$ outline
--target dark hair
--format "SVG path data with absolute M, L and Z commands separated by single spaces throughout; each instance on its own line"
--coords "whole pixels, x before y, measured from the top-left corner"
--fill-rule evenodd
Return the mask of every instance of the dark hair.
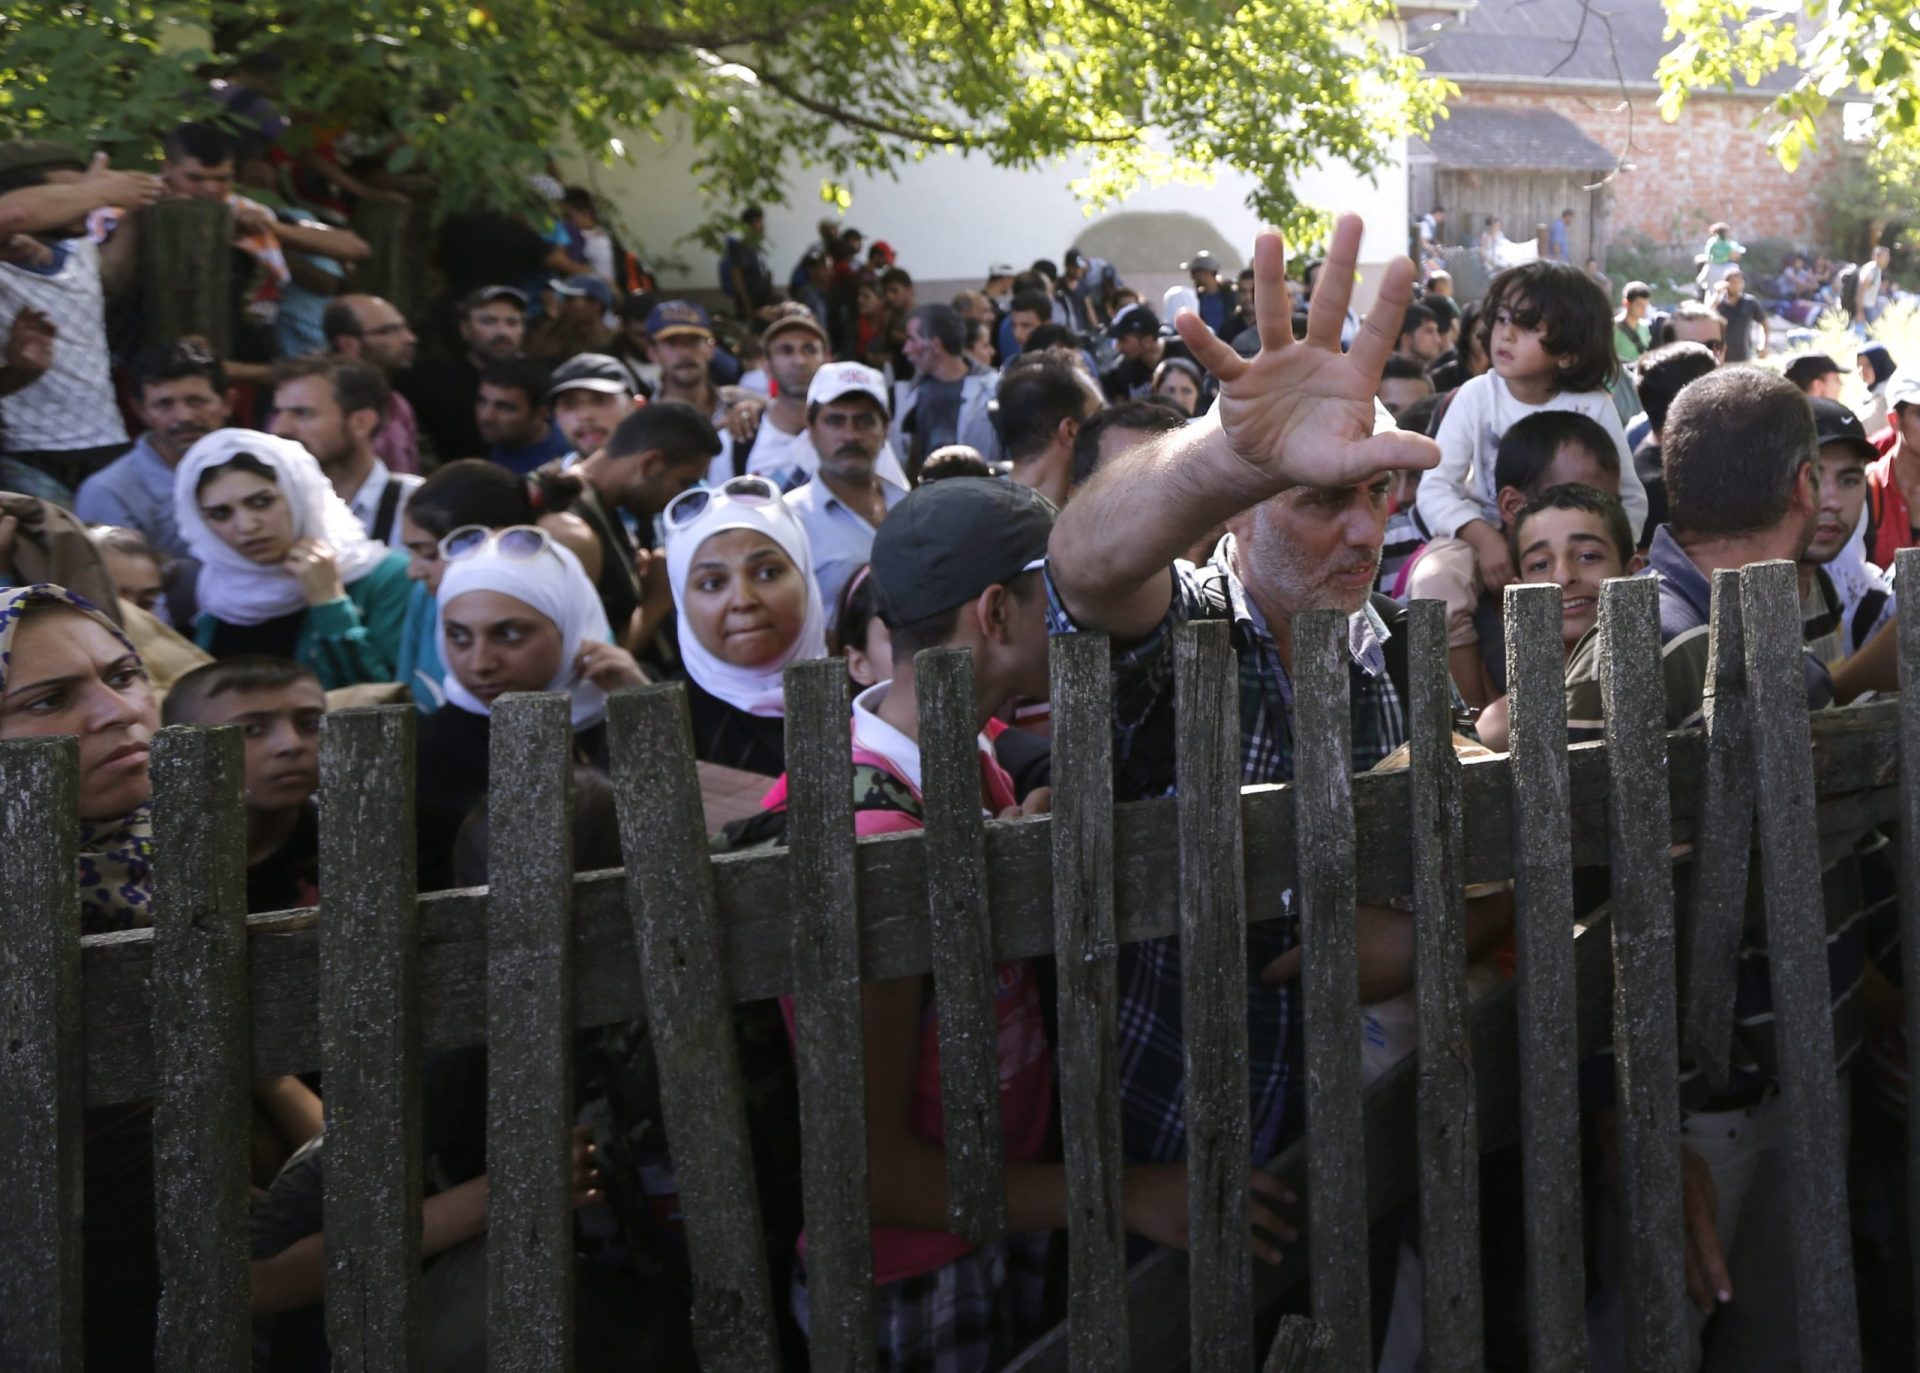
M 1503 270 L 1492 280 L 1483 301 L 1483 316 L 1490 321 L 1501 308 L 1508 309 L 1521 329 L 1542 328 L 1541 346 L 1548 355 L 1572 361 L 1556 375 L 1555 388 L 1567 392 L 1589 392 L 1603 389 L 1617 376 L 1618 364 L 1613 342 L 1613 308 L 1602 288 L 1577 267 L 1554 261 L 1534 261 Z
M 143 532 L 137 529 L 107 524 L 92 524 L 87 527 L 88 536 L 97 547 L 131 557 L 146 557 L 160 564 L 165 562 Z
M 919 321 L 922 333 L 930 340 L 936 342 L 951 356 L 958 357 L 963 354 L 966 342 L 966 320 L 951 305 L 931 303 L 916 307 L 907 317 L 909 321 Z
M 369 410 L 383 417 L 391 398 L 391 388 L 384 375 L 378 368 L 366 363 L 332 354 L 315 354 L 286 358 L 275 364 L 270 373 L 270 385 L 275 389 L 289 382 L 309 378 L 321 378 L 327 381 L 343 414 Z
M 843 657 L 849 646 L 864 649 L 871 626 L 880 613 L 877 586 L 869 565 L 863 565 L 849 577 L 838 598 L 835 637 L 838 651 Z
M 1423 302 L 1424 308 L 1434 315 L 1438 327 L 1443 335 L 1458 325 L 1462 317 L 1462 307 L 1450 297 L 1435 295 L 1429 297 Z
M 176 125 L 164 138 L 164 152 L 168 159 L 190 158 L 207 166 L 214 166 L 234 160 L 237 146 L 235 138 L 227 131 L 214 123 L 195 121 Z
M 879 283 L 882 288 L 898 285 L 911 287 L 914 281 L 906 270 L 898 267 L 890 267 L 879 275 Z
M 1719 324 L 1723 339 L 1725 332 L 1725 318 L 1714 309 L 1698 301 L 1684 300 L 1676 305 L 1674 309 L 1662 323 L 1657 342 L 1664 345 L 1676 342 L 1674 326 L 1679 320 L 1706 320 Z
M 1048 296 L 1048 280 L 1030 269 L 1013 276 L 1012 289 L 1015 294 L 1030 291 L 1035 291 Z
M 1815 353 L 1796 358 L 1785 367 L 1783 374 L 1786 378 L 1804 391 L 1813 383 L 1841 371 L 1839 365 L 1828 355 Z
M 672 466 L 682 466 L 695 461 L 708 462 L 721 451 L 722 441 L 710 420 L 693 406 L 680 402 L 654 402 L 630 412 L 617 424 L 604 445 L 605 456 L 616 459 L 651 450 L 661 451 Z
M 1382 380 L 1393 379 L 1406 380 L 1417 379 L 1430 381 L 1427 371 L 1417 360 L 1401 354 L 1395 353 L 1388 356 L 1383 366 Z
M 166 725 L 200 722 L 200 709 L 206 702 L 220 695 L 281 689 L 303 681 L 321 686 L 317 675 L 305 665 L 290 659 L 255 654 L 230 657 L 199 666 L 179 677 L 169 689 L 162 707 L 162 722 Z
M 572 869 L 576 873 L 619 867 L 622 863 L 614 786 L 604 772 L 584 764 L 575 764 L 572 770 Z M 480 886 L 488 880 L 488 857 L 490 846 L 489 805 L 484 798 L 464 819 L 454 841 L 451 854 L 454 879 L 457 886 Z
M 437 540 L 464 525 L 476 524 L 495 529 L 536 523 L 541 515 L 566 511 L 582 491 L 582 479 L 554 468 L 542 468 L 524 477 L 483 459 L 462 459 L 439 466 L 414 493 L 405 506 L 405 517 Z
M 1635 550 L 1629 518 L 1620 499 L 1592 487 L 1578 483 L 1565 483 L 1545 488 L 1533 494 L 1515 516 L 1510 534 L 1511 550 L 1517 560 L 1521 546 L 1520 531 L 1526 519 L 1547 510 L 1581 511 L 1595 515 L 1602 520 L 1624 567 L 1633 557 Z
M 1424 434 L 1432 434 L 1434 416 L 1442 401 L 1442 394 L 1431 393 L 1418 398 L 1403 408 L 1396 418 L 1396 425 L 1401 431 Z
M 546 364 L 531 358 L 514 357 L 490 360 L 482 370 L 480 379 L 482 384 L 502 389 L 515 389 L 524 392 L 532 409 L 539 410 L 542 406 L 550 375 L 550 369 Z
M 1714 352 L 1702 344 L 1693 342 L 1667 343 L 1643 355 L 1636 365 L 1637 387 L 1642 406 L 1654 434 L 1662 433 L 1672 402 L 1686 386 L 1713 371 L 1718 364 Z
M 764 209 L 757 205 L 748 205 L 741 213 L 740 217 L 742 224 L 749 225 L 757 221 L 763 221 L 765 217 Z
M 973 446 L 955 443 L 943 446 L 930 453 L 920 468 L 917 484 L 924 485 L 930 482 L 960 477 L 975 477 L 990 478 L 996 475 L 992 466 Z
M 1081 425 L 1074 447 L 1071 484 L 1078 487 L 1096 474 L 1100 462 L 1100 438 L 1107 430 L 1117 428 L 1153 436 L 1174 432 L 1188 421 L 1178 410 L 1156 400 L 1128 400 L 1103 408 Z
M 239 471 L 260 477 L 278 486 L 278 476 L 276 470 L 269 464 L 252 454 L 242 452 L 226 462 L 204 470 L 197 479 L 195 490 L 196 497 L 222 475 L 230 471 Z
M 1077 351 L 1080 347 L 1080 341 L 1071 329 L 1064 325 L 1049 321 L 1038 325 L 1029 335 L 1021 350 L 1023 354 L 1034 354 L 1053 349 L 1072 349 Z
M 1615 439 L 1598 421 L 1580 412 L 1548 409 L 1530 414 L 1511 425 L 1499 442 L 1494 468 L 1495 490 L 1512 487 L 1530 495 L 1547 474 L 1562 446 L 1574 445 L 1587 449 L 1604 469 L 1618 476 L 1621 462 Z
M 1052 357 L 1038 357 L 1004 373 L 997 390 L 993 410 L 996 427 L 1010 457 L 1018 461 L 1045 450 L 1063 420 L 1085 418 L 1092 395 L 1082 373 L 1068 360 Z
M 1651 300 L 1652 294 L 1651 288 L 1647 283 L 1639 281 L 1629 281 L 1623 289 L 1623 303 L 1637 299 L 1646 299 Z
M 1471 341 L 1477 341 L 1483 352 L 1490 352 L 1486 314 L 1481 301 L 1468 301 L 1460 310 L 1460 322 L 1459 345 L 1463 360 Z
M 978 319 L 963 317 L 962 322 L 965 329 L 965 339 L 964 348 L 970 349 L 988 334 L 988 327 L 986 323 Z
M 364 337 L 364 328 L 352 306 L 343 300 L 335 299 L 328 302 L 323 311 L 321 323 L 322 333 L 329 347 L 333 346 L 336 340 L 343 337 L 359 339 Z
M 1030 266 L 1030 272 L 1044 276 L 1054 281 L 1058 281 L 1061 275 L 1059 267 L 1049 259 L 1041 258 L 1034 261 Z
M 1036 314 L 1044 322 L 1051 318 L 1051 300 L 1043 291 L 1028 289 L 1016 291 L 1010 303 L 1009 313 L 1022 312 Z
M 1438 327 L 1438 317 L 1434 310 L 1418 301 L 1407 305 L 1399 331 L 1400 338 L 1415 332 L 1424 324 L 1433 323 Z
M 598 213 L 592 192 L 586 188 L 578 186 L 569 186 L 564 189 L 561 203 L 569 208 L 586 211 L 590 213 Z
M 165 344 L 150 344 L 139 348 L 131 363 L 130 372 L 135 394 L 143 400 L 146 387 L 197 377 L 205 379 L 217 395 L 225 396 L 227 379 L 222 362 L 205 343 L 195 338 L 184 338 Z
M 1661 454 L 1671 522 L 1676 530 L 1706 535 L 1737 536 L 1771 529 L 1785 516 L 1801 473 L 1816 458 L 1818 437 L 1810 401 L 1798 388 L 1780 376 L 1756 367 L 1721 368 L 1687 386 L 1673 402 L 1662 433 Z
M 890 629 L 894 663 L 911 660 L 917 653 L 946 644 L 953 636 L 963 612 L 976 596 L 967 602 L 908 623 L 899 625 L 892 624 L 883 609 L 880 616 Z M 1042 584 L 1040 570 L 1017 573 L 1003 583 L 1009 594 L 1023 604 L 1029 603 L 1034 595 L 1039 594 Z

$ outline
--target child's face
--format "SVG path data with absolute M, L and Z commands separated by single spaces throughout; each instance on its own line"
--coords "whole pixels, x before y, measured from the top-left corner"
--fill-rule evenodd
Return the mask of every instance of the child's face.
M 1543 343 L 1546 328 L 1541 323 L 1527 329 L 1516 320 L 1517 303 L 1509 300 L 1497 308 L 1492 317 L 1489 340 L 1489 356 L 1494 371 L 1507 382 L 1538 385 L 1551 382 L 1571 359 L 1555 356 L 1546 350 Z
M 1547 509 L 1524 518 L 1516 532 L 1518 581 L 1525 584 L 1554 584 L 1562 588 L 1563 642 L 1569 649 L 1596 623 L 1601 585 L 1606 579 L 1629 574 L 1633 567 L 1623 562 L 1603 519 L 1590 511 Z
M 317 681 L 302 680 L 277 688 L 223 693 L 204 702 L 197 722 L 212 725 L 238 724 L 243 729 L 247 803 L 254 808 L 267 811 L 287 810 L 304 804 L 316 791 L 319 780 L 319 732 L 327 701 Z

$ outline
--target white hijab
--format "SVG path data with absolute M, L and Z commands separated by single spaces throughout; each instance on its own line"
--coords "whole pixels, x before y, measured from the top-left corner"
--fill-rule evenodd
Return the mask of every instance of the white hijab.
M 546 551 L 528 559 L 503 557 L 491 542 L 474 555 L 449 562 L 435 597 L 442 620 L 442 658 L 448 665 L 443 684 L 448 702 L 475 714 L 490 715 L 490 709 L 457 678 L 443 639 L 446 609 L 456 597 L 472 591 L 492 592 L 514 598 L 554 623 L 562 637 L 561 660 L 553 680 L 544 689 L 570 696 L 573 728 L 578 732 L 598 724 L 606 716 L 603 690 L 581 677 L 575 664 L 582 646 L 589 641 L 608 642 L 612 638 L 602 602 L 573 552 L 552 541 Z
M 678 646 L 690 677 L 708 693 L 736 708 L 758 717 L 784 716 L 783 670 L 789 663 L 827 657 L 824 609 L 811 565 L 810 546 L 805 530 L 782 500 L 756 506 L 734 500 L 715 489 L 706 508 L 687 526 L 667 529 L 666 553 L 671 587 L 677 612 Z M 690 567 L 699 548 L 713 535 L 740 528 L 764 534 L 786 553 L 806 585 L 807 606 L 800 632 L 784 653 L 763 668 L 745 668 L 725 662 L 700 643 L 685 611 L 684 593 Z
M 331 546 L 342 581 L 349 586 L 377 568 L 388 556 L 388 548 L 369 539 L 360 521 L 331 487 L 315 458 L 299 443 L 252 430 L 227 428 L 206 435 L 188 450 L 174 474 L 174 508 L 176 524 L 202 569 L 196 585 L 199 608 L 225 624 L 254 625 L 307 609 L 308 602 L 295 575 L 281 566 L 256 563 L 225 543 L 203 519 L 196 490 L 203 474 L 243 454 L 253 457 L 273 471 L 279 491 L 292 513 L 294 539 L 317 537 Z

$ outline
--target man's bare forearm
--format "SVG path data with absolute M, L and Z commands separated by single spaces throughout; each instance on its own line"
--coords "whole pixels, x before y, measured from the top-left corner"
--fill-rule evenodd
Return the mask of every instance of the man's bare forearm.
M 1061 513 L 1050 542 L 1051 574 L 1068 610 L 1083 627 L 1106 631 L 1124 640 L 1144 636 L 1164 617 L 1170 595 L 1169 566 L 1208 531 L 1286 487 L 1253 470 L 1232 452 L 1216 418 L 1210 415 L 1119 456 L 1095 476 Z

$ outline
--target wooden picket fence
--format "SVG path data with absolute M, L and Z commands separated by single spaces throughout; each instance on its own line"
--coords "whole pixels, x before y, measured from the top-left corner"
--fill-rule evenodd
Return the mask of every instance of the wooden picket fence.
M 1920 829 L 1920 605 L 1903 604 L 1905 697 L 1807 717 L 1794 568 L 1778 562 L 1715 575 L 1712 712 L 1703 731 L 1665 732 L 1654 583 L 1615 580 L 1603 592 L 1607 740 L 1566 747 L 1558 590 L 1531 586 L 1506 593 L 1513 753 L 1461 765 L 1451 748 L 1444 617 L 1437 602 L 1413 607 L 1410 771 L 1351 775 L 1344 618 L 1315 612 L 1294 626 L 1296 782 L 1243 790 L 1232 653 L 1223 624 L 1187 626 L 1177 636 L 1178 796 L 1114 806 L 1107 644 L 1093 635 L 1053 642 L 1053 815 L 1006 825 L 980 817 L 969 659 L 936 652 L 918 662 L 927 806 L 925 833 L 854 841 L 844 671 L 832 661 L 789 670 L 790 847 L 710 857 L 682 689 L 662 686 L 615 695 L 609 720 L 625 871 L 572 875 L 568 708 L 558 696 L 506 698 L 493 717 L 491 889 L 415 894 L 413 710 L 344 711 L 324 723 L 320 911 L 245 916 L 241 746 L 235 730 L 167 729 L 156 741 L 155 928 L 80 939 L 75 894 L 75 749 L 67 739 L 0 745 L 0 1368 L 79 1369 L 82 1110 L 154 1099 L 163 1370 L 242 1369 L 248 1360 L 247 1117 L 255 1077 L 319 1069 L 325 1076 L 329 1332 L 338 1369 L 420 1367 L 421 1053 L 481 1041 L 489 1046 L 489 1364 L 514 1371 L 571 1369 L 570 1044 L 575 1028 L 647 1016 L 655 1039 L 693 1270 L 695 1335 L 704 1368 L 768 1373 L 779 1359 L 729 1005 L 782 993 L 795 996 L 814 1367 L 872 1368 L 860 982 L 931 973 L 936 983 L 953 1229 L 978 1241 L 1005 1231 L 991 967 L 995 959 L 1058 958 L 1060 1121 L 1070 1193 L 1070 1319 L 1019 1368 L 1252 1369 L 1256 1308 L 1305 1267 L 1314 1319 L 1283 1324 L 1266 1367 L 1361 1373 L 1369 1364 L 1368 1221 L 1417 1193 L 1432 1367 L 1482 1367 L 1477 1148 L 1516 1129 L 1522 1139 L 1530 1364 L 1544 1373 L 1586 1365 L 1577 1060 L 1610 1034 L 1618 1060 L 1629 1368 L 1680 1370 L 1684 1341 L 1676 1046 L 1724 1076 L 1748 858 L 1761 854 L 1792 1149 L 1801 1328 L 1830 1369 L 1859 1364 L 1820 864 L 1879 822 Z M 1191 1248 L 1125 1268 L 1115 1044 L 1116 959 L 1122 943 L 1177 933 L 1183 942 Z M 1245 924 L 1283 917 L 1289 891 L 1305 952 L 1307 1136 L 1271 1166 L 1301 1182 L 1310 1222 L 1283 1272 L 1255 1271 L 1248 1252 Z M 1416 910 L 1420 1053 L 1362 1093 L 1353 907 L 1410 893 Z M 1511 878 L 1516 886 L 1517 977 L 1477 1005 L 1466 999 L 1462 887 Z M 1610 866 L 1613 916 L 1574 932 L 1573 865 Z M 1902 895 L 1906 986 L 1920 986 L 1920 893 L 1908 860 Z M 1696 920 L 1675 930 L 1673 845 L 1691 845 Z M 1919 552 L 1901 555 L 1903 579 L 1920 586 Z

